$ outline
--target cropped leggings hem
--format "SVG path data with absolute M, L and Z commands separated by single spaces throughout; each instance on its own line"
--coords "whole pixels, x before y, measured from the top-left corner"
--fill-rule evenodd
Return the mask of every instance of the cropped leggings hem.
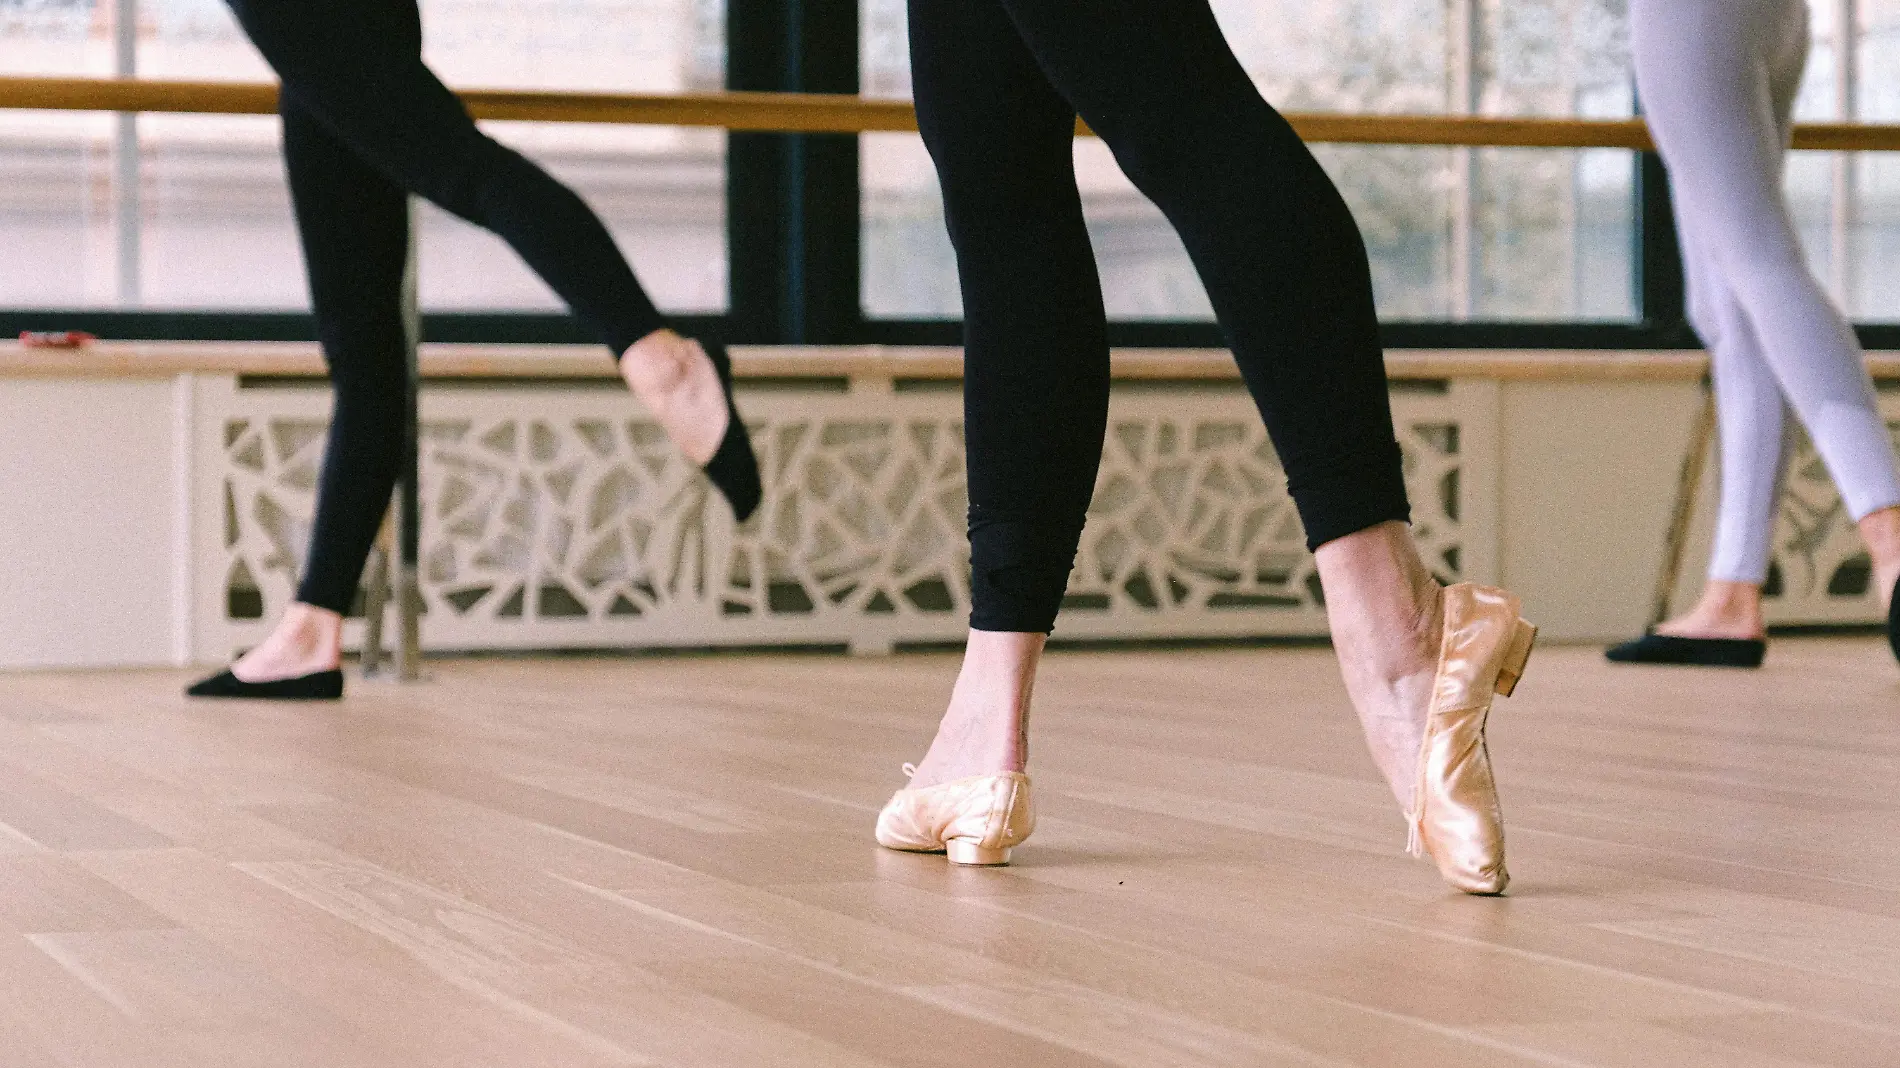
M 1082 518 L 1029 516 L 1007 518 L 981 514 L 973 507 L 969 527 L 973 563 L 971 629 L 985 632 L 1052 633 L 1070 578 L 1084 524 Z M 1303 522 L 1308 550 L 1387 522 L 1409 522 L 1410 511 L 1397 444 L 1373 449 L 1312 477 L 1293 498 Z

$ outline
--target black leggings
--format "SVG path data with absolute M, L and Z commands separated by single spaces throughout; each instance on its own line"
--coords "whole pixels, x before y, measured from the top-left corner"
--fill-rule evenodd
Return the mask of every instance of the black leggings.
M 914 91 L 923 138 L 936 164 L 960 271 L 966 323 L 965 394 L 975 630 L 1023 632 L 1051 631 L 1073 563 L 1102 451 L 1109 392 L 1109 357 L 1101 292 L 1073 171 L 1072 130 L 1078 112 L 1101 135 L 1132 182 L 1166 214 L 1191 256 L 1282 462 L 1311 547 L 1386 521 L 1410 519 L 1400 452 L 1394 435 L 1367 257 L 1353 217 L 1329 178 L 1285 120 L 1265 103 L 1232 53 L 1206 0 L 908 0 Z
M 401 468 L 407 383 L 400 293 L 408 245 L 408 192 L 502 236 L 618 357 L 637 340 L 666 325 L 598 218 L 574 193 L 521 156 L 481 133 L 458 100 L 422 62 L 420 20 L 416 0 L 228 0 L 246 32 L 280 77 L 284 151 L 320 339 L 337 396 L 309 556 L 297 599 L 341 613 L 348 610 Z

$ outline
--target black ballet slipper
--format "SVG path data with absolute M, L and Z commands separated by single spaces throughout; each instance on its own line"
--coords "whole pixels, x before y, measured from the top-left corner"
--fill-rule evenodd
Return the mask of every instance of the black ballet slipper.
M 1889 612 L 1887 622 L 1887 635 L 1890 647 L 1896 658 L 1900 660 L 1900 580 L 1896 580 L 1895 586 L 1891 593 Z
M 711 342 L 701 342 L 718 373 L 728 408 L 729 424 L 716 452 L 703 468 L 707 476 L 728 500 L 739 522 L 744 522 L 755 512 L 763 496 L 759 466 L 745 425 L 734 403 L 734 383 L 730 356 L 723 345 Z
M 294 678 L 253 683 L 240 680 L 228 670 L 191 686 L 186 692 L 193 697 L 283 700 L 337 700 L 343 696 L 343 675 L 340 669 L 331 669 Z
M 1663 635 L 1651 632 L 1638 639 L 1611 647 L 1606 652 L 1606 658 L 1612 662 L 1740 668 L 1758 668 L 1765 658 L 1766 642 L 1758 639 L 1692 638 Z

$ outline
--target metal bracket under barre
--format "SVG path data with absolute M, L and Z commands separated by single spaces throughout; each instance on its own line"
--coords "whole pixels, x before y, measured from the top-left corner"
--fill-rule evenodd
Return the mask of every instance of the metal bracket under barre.
M 1668 618 L 1673 593 L 1680 577 L 1696 506 L 1696 501 L 1714 434 L 1716 421 L 1715 400 L 1711 381 L 1706 375 L 1701 384 L 1701 399 L 1680 467 L 1677 488 L 1666 538 L 1664 555 L 1652 601 L 1651 626 L 1659 624 Z

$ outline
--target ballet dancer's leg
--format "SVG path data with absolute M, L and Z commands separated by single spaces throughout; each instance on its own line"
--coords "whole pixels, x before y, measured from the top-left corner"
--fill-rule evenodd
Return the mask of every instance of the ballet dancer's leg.
M 1165 213 L 1192 258 L 1276 447 L 1318 561 L 1340 660 L 1374 754 L 1402 806 L 1413 809 L 1414 771 L 1437 648 L 1438 586 L 1411 543 L 1400 454 L 1393 431 L 1367 257 L 1355 222 L 1330 179 L 1287 123 L 1263 100 L 1228 47 L 1210 8 L 1203 2 L 1072 0 L 1032 3 L 1004 0 L 1009 17 L 1054 84 L 1103 138 L 1132 182 Z
M 1047 82 L 1035 60 L 991 0 L 971 4 L 927 1 L 911 3 L 913 75 L 922 134 L 936 164 L 961 280 L 966 323 L 965 399 L 974 607 L 966 657 L 940 733 L 912 780 L 919 787 L 997 771 L 1022 771 L 1026 757 L 1030 691 L 1044 636 L 1053 627 L 1094 485 L 1108 413 L 1109 357 L 1103 301 L 1073 169 L 1074 110 Z
M 620 360 L 623 376 L 690 460 L 706 467 L 744 516 L 757 504 L 756 471 L 728 471 L 720 451 L 741 445 L 727 440 L 731 414 L 717 365 L 695 344 L 673 333 L 640 286 L 604 225 L 577 195 L 523 157 L 481 133 L 459 101 L 421 60 L 421 29 L 415 0 L 337 0 L 319 5 L 273 0 L 229 0 L 242 26 L 304 108 L 372 167 L 399 186 L 501 236 Z
M 224 675 L 192 689 L 207 696 L 250 696 L 241 684 L 287 679 L 336 667 L 343 619 L 399 472 L 407 386 L 399 294 L 408 241 L 407 192 L 413 191 L 502 236 L 594 330 L 616 357 L 623 377 L 690 460 L 705 467 L 743 519 L 758 504 L 759 484 L 751 449 L 729 400 L 724 350 L 707 351 L 667 328 L 599 220 L 571 190 L 480 132 L 458 101 L 422 63 L 420 18 L 414 0 L 348 0 L 317 6 L 274 0 L 231 0 L 240 22 L 283 79 L 285 150 L 319 331 L 338 396 L 308 565 L 297 599 L 269 637 Z
M 246 682 L 289 679 L 339 666 L 342 620 L 356 594 L 363 567 L 401 471 L 409 385 L 401 289 L 407 259 L 409 224 L 406 192 L 369 166 L 286 92 L 281 100 L 284 152 L 319 338 L 327 361 L 335 398 L 308 557 L 295 602 L 269 638 L 233 665 L 232 674 Z
M 1900 472 L 1853 331 L 1808 270 L 1781 191 L 1781 165 L 1788 141 L 1788 123 L 1807 48 L 1806 6 L 1798 0 L 1640 0 L 1632 5 L 1632 44 L 1644 107 L 1669 169 L 1679 213 L 1696 239 L 1704 273 L 1720 278 L 1719 288 L 1746 319 L 1764 364 L 1817 447 L 1869 547 L 1883 600 L 1900 574 Z M 1759 433 L 1741 437 L 1749 446 L 1730 456 L 1725 435 L 1724 467 L 1756 467 L 1734 475 L 1737 481 L 1759 487 L 1771 454 Z M 1733 563 L 1739 582 L 1751 578 L 1746 552 L 1713 561 L 1719 572 Z M 1723 324 L 1711 344 L 1734 345 L 1737 331 Z M 1738 513 L 1722 525 L 1736 528 L 1752 518 Z M 1737 363 L 1724 356 L 1717 373 L 1732 371 Z M 1760 507 L 1743 494 L 1736 508 Z M 1737 405 L 1735 415 L 1746 417 L 1754 406 Z
M 1688 612 L 1658 625 L 1657 633 L 1676 637 L 1759 640 L 1765 635 L 1760 596 L 1772 555 L 1771 541 L 1789 438 L 1786 403 L 1749 318 L 1720 271 L 1711 266 L 1705 238 L 1694 215 L 1678 215 L 1688 286 L 1690 319 L 1710 353 L 1718 419 L 1720 501 L 1707 581 L 1698 603 Z
M 1344 673 L 1382 769 L 1430 845 L 1444 841 L 1414 786 L 1423 782 L 1442 800 L 1440 780 L 1419 775 L 1423 739 L 1444 724 L 1427 722 L 1440 643 L 1441 590 L 1413 546 L 1363 243 L 1343 199 L 1288 124 L 1263 101 L 1230 51 L 1206 2 L 1169 0 L 910 0 L 913 74 L 921 124 L 941 178 L 965 294 L 967 410 L 972 502 L 973 632 L 963 674 L 931 754 L 880 820 L 880 839 L 898 848 L 926 848 L 929 805 L 979 789 L 971 804 L 1013 804 L 1023 791 L 995 785 L 1021 769 L 1027 702 L 1042 637 L 1053 623 L 1073 557 L 1102 442 L 1106 399 L 1100 301 L 1069 170 L 1068 114 L 1077 110 L 1106 141 L 1130 177 L 1169 217 L 1197 266 L 1277 448 L 1319 565 Z M 1480 601 L 1487 622 L 1457 633 L 1499 635 L 1518 623 L 1509 595 L 1463 587 L 1448 609 L 1461 623 Z M 1494 808 L 1486 828 L 1494 844 L 1467 851 L 1496 861 L 1460 884 L 1478 893 L 1500 890 L 1505 879 Z M 1482 654 L 1492 682 L 1509 689 L 1497 669 L 1506 645 L 1528 654 L 1528 627 Z M 1056 345 L 1023 341 L 1055 326 Z M 1020 813 L 997 808 L 1003 826 Z
M 924 136 L 938 167 L 964 292 L 975 633 L 1043 634 L 1052 628 L 1074 555 L 1100 455 L 1107 407 L 1107 350 L 1099 290 L 1073 175 L 1071 133 L 1076 99 L 1139 186 L 1169 214 L 1194 257 L 1270 426 L 1314 545 L 1408 517 L 1363 246 L 1343 199 L 1289 126 L 1259 98 L 1203 4 L 1122 6 L 1091 2 L 1038 5 L 1033 18 L 995 0 L 912 0 L 913 79 Z M 919 786 L 993 769 L 934 750 L 917 769 Z M 1407 679 L 1431 667 L 1408 659 L 1395 673 Z M 977 749 L 997 753 L 1011 728 Z M 1408 598 L 1403 615 L 1431 615 Z M 996 686 L 999 697 L 1028 687 Z M 1070 30 L 1091 18 L 1105 25 Z M 1419 589 L 1432 586 L 1421 565 Z
M 232 6 L 248 35 L 307 113 L 393 183 L 503 237 L 617 356 L 667 323 L 645 295 L 602 223 L 575 194 L 526 159 L 480 132 L 458 100 L 422 62 L 420 20 L 414 0 L 335 0 L 318 6 L 279 0 L 232 0 Z

